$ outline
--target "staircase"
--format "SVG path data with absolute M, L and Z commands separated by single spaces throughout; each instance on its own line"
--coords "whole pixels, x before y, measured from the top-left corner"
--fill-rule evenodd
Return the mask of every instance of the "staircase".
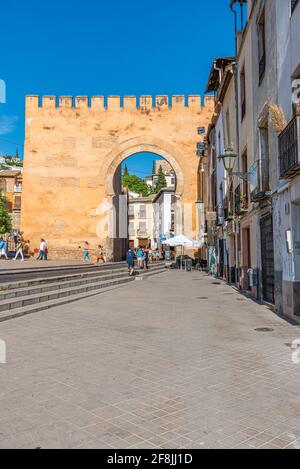
M 165 264 L 161 263 L 155 264 L 150 266 L 149 270 L 140 272 L 140 274 L 134 277 L 129 277 L 127 268 L 124 263 L 113 266 L 106 266 L 101 269 L 88 272 L 80 272 L 80 268 L 76 269 L 79 272 L 58 275 L 53 277 L 43 277 L 0 284 L 0 322 L 30 314 L 99 294 L 130 282 L 137 280 L 143 280 L 160 273 L 166 272 Z

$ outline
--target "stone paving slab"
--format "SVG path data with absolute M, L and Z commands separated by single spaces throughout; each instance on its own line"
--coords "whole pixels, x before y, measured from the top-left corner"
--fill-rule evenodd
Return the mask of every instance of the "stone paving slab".
M 0 324 L 0 339 L 5 340 L 7 347 L 7 364 L 0 366 L 0 448 L 283 448 L 300 448 L 300 365 L 293 364 L 290 343 L 300 337 L 300 328 L 278 317 L 265 306 L 260 306 L 245 298 L 226 284 L 213 285 L 213 280 L 203 273 L 171 272 L 150 278 L 145 282 L 133 282 L 119 289 L 64 306 Z M 260 333 L 254 330 L 261 327 L 272 328 L 271 332 Z

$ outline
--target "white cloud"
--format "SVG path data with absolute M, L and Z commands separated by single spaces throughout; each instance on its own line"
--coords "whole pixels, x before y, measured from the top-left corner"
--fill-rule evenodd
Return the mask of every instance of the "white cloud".
M 14 131 L 16 126 L 16 121 L 17 123 L 18 118 L 17 116 L 13 116 L 3 115 L 4 116 L 0 116 L 0 135 L 5 135 L 10 133 Z

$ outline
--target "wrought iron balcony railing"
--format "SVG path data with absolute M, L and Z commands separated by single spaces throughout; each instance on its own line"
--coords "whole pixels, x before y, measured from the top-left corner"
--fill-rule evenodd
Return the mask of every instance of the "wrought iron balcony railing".
M 233 206 L 233 202 L 232 198 L 228 197 L 226 197 L 224 201 L 224 219 L 225 221 L 229 221 L 233 219 L 234 217 Z
M 148 231 L 145 229 L 138 229 L 137 232 L 137 236 L 140 237 L 146 237 L 144 238 L 148 237 Z
M 218 226 L 222 226 L 224 224 L 225 218 L 225 211 L 223 206 L 219 205 L 217 208 L 216 215 L 216 225 Z
M 270 196 L 271 194 L 269 184 L 269 159 L 263 159 L 261 160 L 257 160 L 251 168 L 250 174 L 251 174 L 250 186 L 252 190 L 250 194 L 251 202 L 257 202 Z
M 296 115 L 288 124 L 281 134 L 279 136 L 279 150 L 280 172 L 280 177 L 284 179 L 288 179 L 300 173 L 300 115 Z
M 247 199 L 246 195 L 242 193 L 240 184 L 235 190 L 235 214 L 238 216 L 242 215 L 247 211 L 248 207 Z

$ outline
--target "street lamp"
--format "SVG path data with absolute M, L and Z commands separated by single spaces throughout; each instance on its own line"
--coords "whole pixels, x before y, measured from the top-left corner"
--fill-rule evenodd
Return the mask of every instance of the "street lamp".
M 220 155 L 219 158 L 223 163 L 225 170 L 230 174 L 232 174 L 234 168 L 237 155 L 233 150 L 231 146 L 229 146 L 225 151 L 224 155 Z

